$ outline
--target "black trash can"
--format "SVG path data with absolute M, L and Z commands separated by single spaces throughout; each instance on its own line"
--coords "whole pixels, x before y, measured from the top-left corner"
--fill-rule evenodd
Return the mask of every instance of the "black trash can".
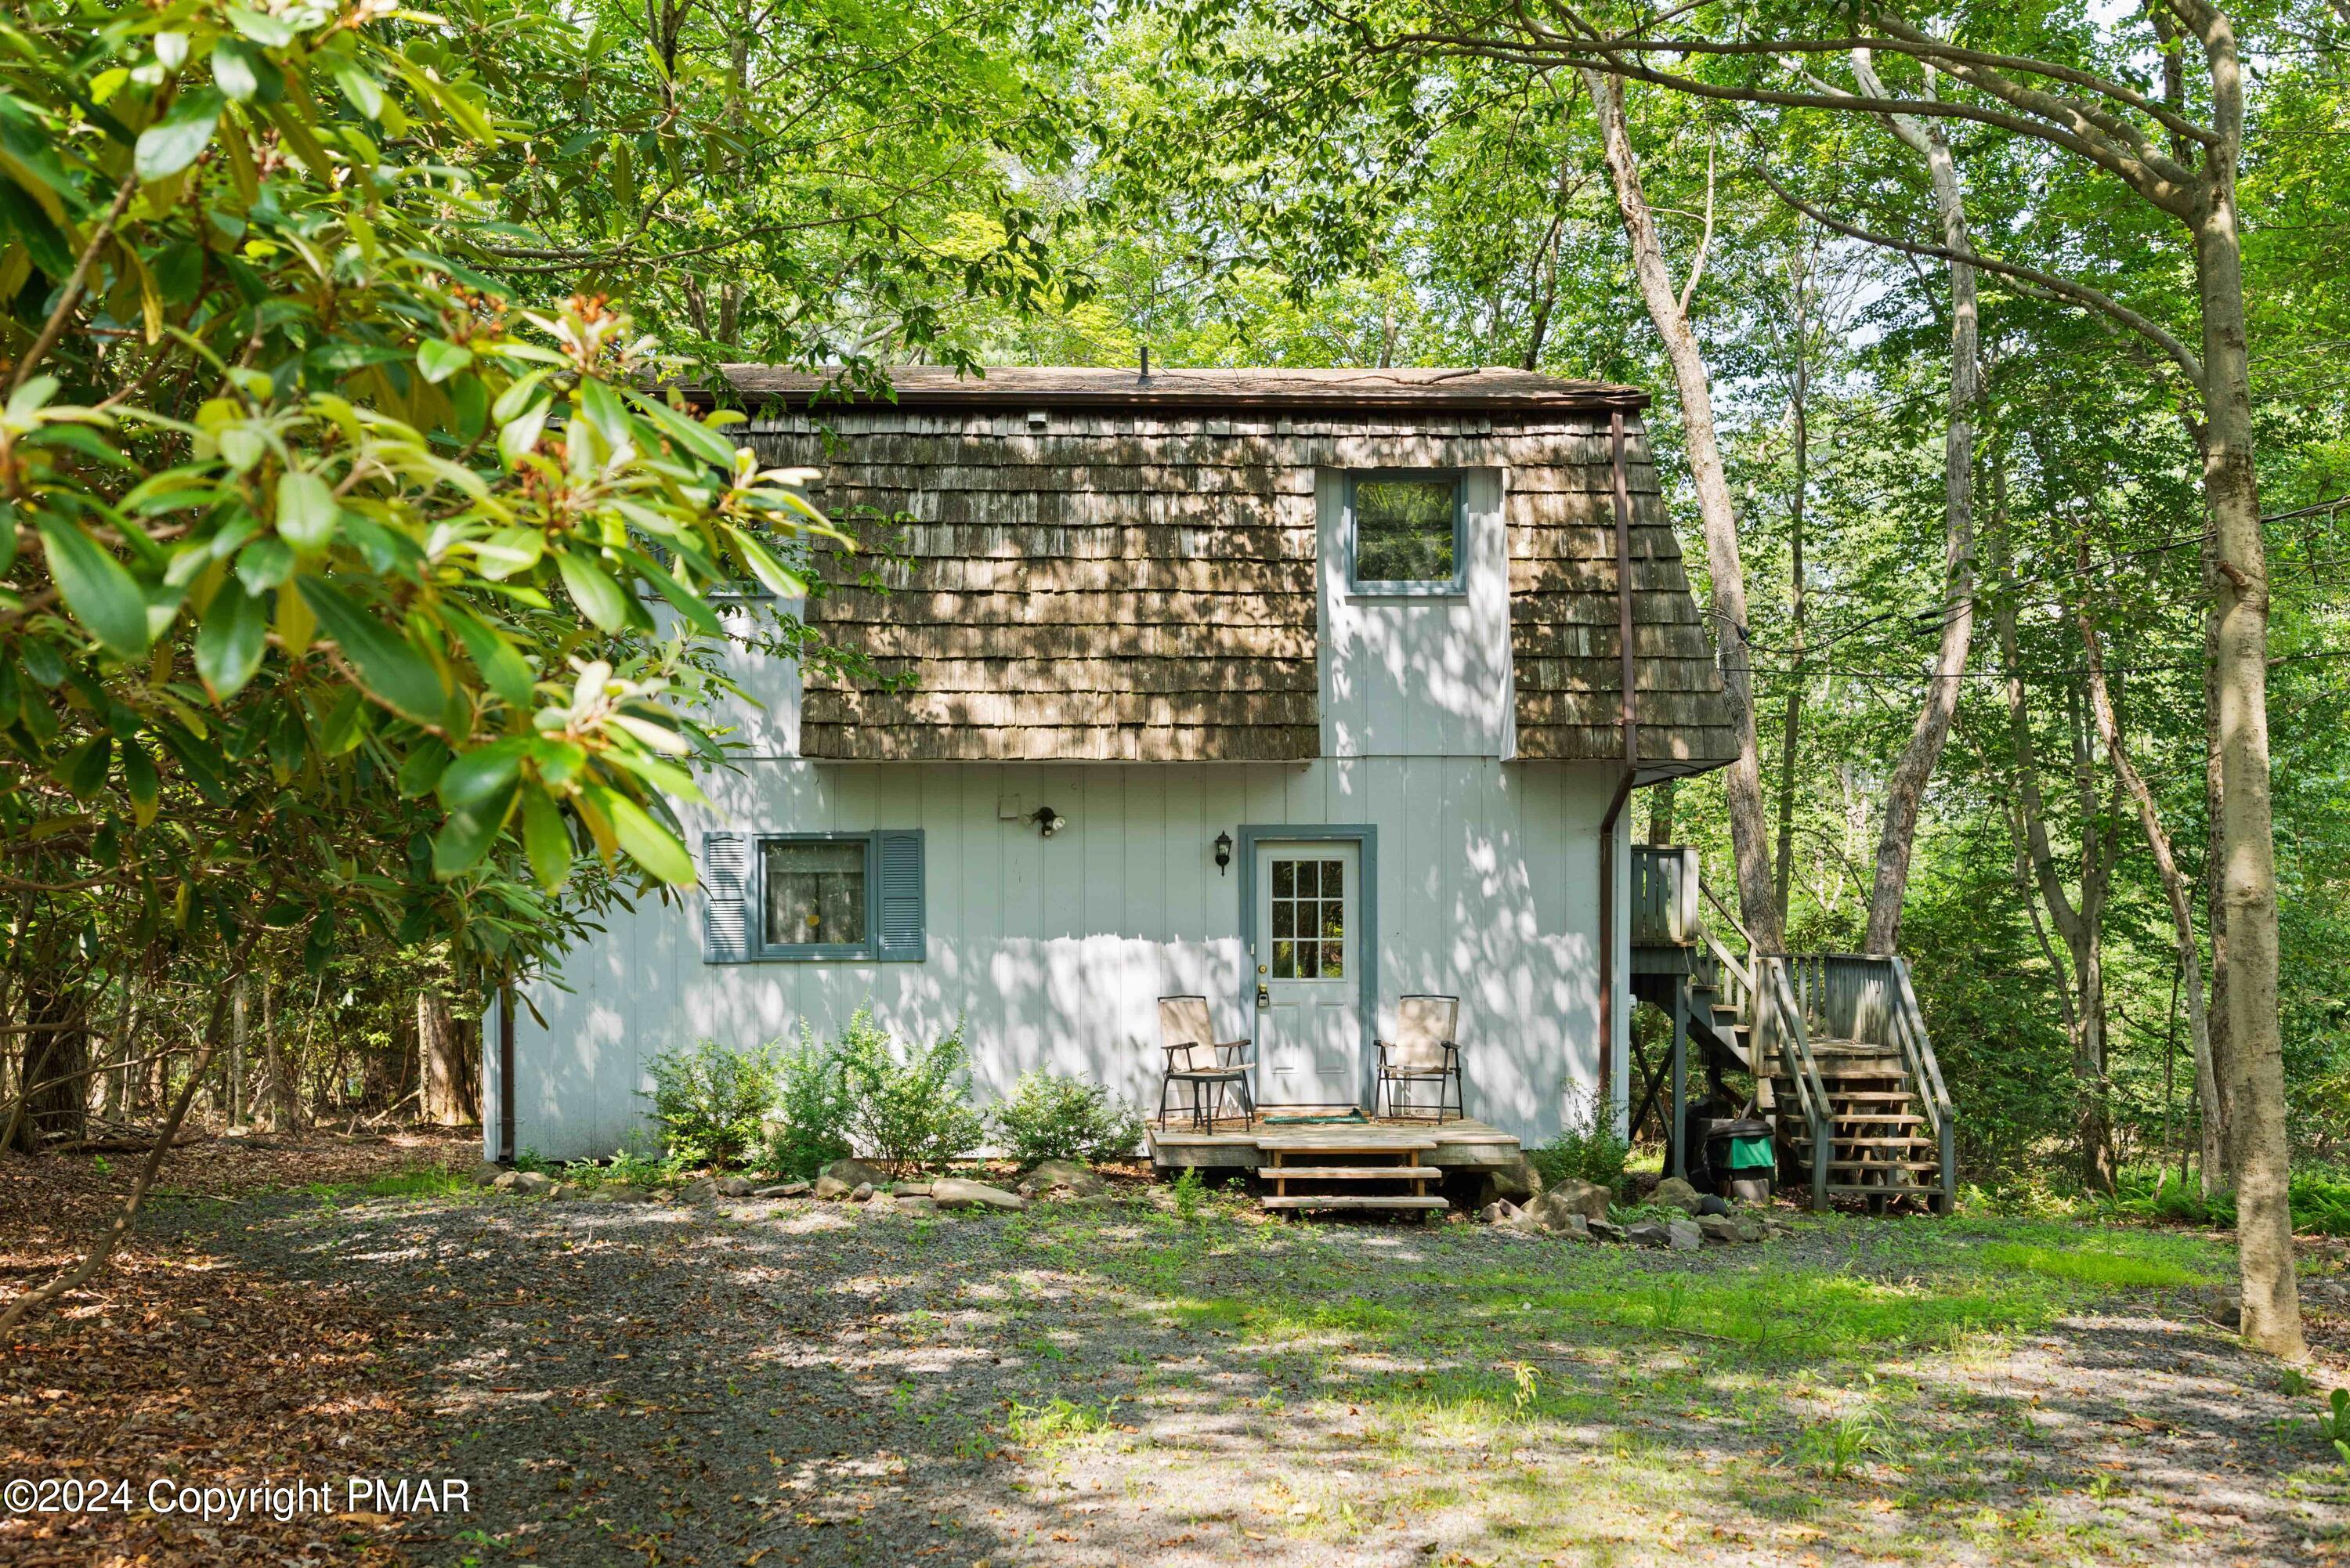
M 1717 1179 L 1728 1182 L 1729 1196 L 1742 1202 L 1769 1202 L 1775 1160 L 1769 1123 L 1759 1119 L 1715 1119 L 1709 1124 L 1705 1138 L 1707 1165 Z

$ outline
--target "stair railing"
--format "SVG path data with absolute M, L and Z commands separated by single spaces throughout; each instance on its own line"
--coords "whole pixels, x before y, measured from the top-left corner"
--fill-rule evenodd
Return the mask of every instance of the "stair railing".
M 1772 1023 L 1770 1033 L 1773 1048 L 1785 1054 L 1792 1071 L 1787 1075 L 1794 1085 L 1798 1110 L 1810 1129 L 1810 1179 L 1814 1210 L 1825 1212 L 1830 1205 L 1828 1189 L 1833 1154 L 1831 1106 L 1810 1044 L 1807 1027 L 1789 976 L 1789 961 L 1784 955 L 1765 955 L 1756 960 L 1758 1017 L 1768 1016 Z
M 1894 981 L 1893 1033 L 1937 1141 L 1939 1196 L 1936 1207 L 1945 1215 L 1954 1210 L 1956 1191 L 1955 1112 L 1928 1035 L 1906 960 L 1895 955 L 1890 961 Z
M 1700 929 L 1703 942 L 1717 968 L 1716 989 L 1724 1002 L 1736 1010 L 1739 1016 L 1752 1023 L 1755 1011 L 1753 1000 L 1758 992 L 1752 971 L 1733 954 L 1711 929 Z M 1742 1064 L 1750 1071 L 1754 1069 L 1753 1053 L 1750 1049 Z

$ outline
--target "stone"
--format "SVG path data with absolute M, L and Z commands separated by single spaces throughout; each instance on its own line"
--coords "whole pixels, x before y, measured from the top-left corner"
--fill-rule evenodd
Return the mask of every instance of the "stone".
M 548 1189 L 546 1196 L 551 1200 L 572 1200 L 579 1199 L 584 1195 L 584 1189 L 577 1184 L 567 1182 L 557 1182 Z
M 1085 1164 L 1073 1161 L 1054 1159 L 1041 1162 L 1019 1180 L 1018 1194 L 1028 1199 L 1079 1199 L 1101 1196 L 1109 1189 L 1106 1180 Z
M 852 1158 L 835 1160 L 825 1167 L 821 1175 L 842 1182 L 845 1190 L 853 1190 L 858 1185 L 868 1185 L 878 1189 L 887 1185 L 889 1179 L 887 1173 L 866 1162 Z
M 715 1179 L 705 1177 L 687 1183 L 679 1194 L 680 1199 L 689 1202 L 704 1202 L 714 1201 L 721 1194 L 721 1188 Z
M 854 1186 L 827 1170 L 819 1176 L 813 1186 L 814 1196 L 819 1199 L 835 1200 L 845 1199 L 854 1190 Z
M 1700 1198 L 1697 1212 L 1700 1216 L 1727 1216 L 1731 1211 L 1731 1205 L 1721 1197 L 1711 1194 L 1703 1194 Z
M 1607 1188 L 1579 1179 L 1566 1178 L 1544 1193 L 1539 1200 L 1539 1205 L 1558 1214 L 1577 1213 L 1587 1219 L 1605 1219 L 1608 1216 L 1610 1193 Z
M 503 1177 L 511 1174 L 505 1168 L 494 1162 L 484 1160 L 473 1167 L 470 1174 L 470 1180 L 476 1186 L 493 1186 Z
M 1715 1245 L 1737 1245 L 1745 1240 L 1735 1221 L 1727 1217 L 1709 1214 L 1699 1217 L 1695 1224 L 1705 1242 Z
M 1667 1226 L 1668 1243 L 1673 1250 L 1682 1251 L 1696 1251 L 1704 1245 L 1704 1233 L 1696 1223 L 1684 1220 L 1675 1220 Z
M 1544 1184 L 1537 1168 L 1523 1154 L 1508 1164 L 1485 1172 L 1485 1192 L 1489 1202 L 1504 1201 L 1522 1206 L 1544 1193 Z
M 1621 1232 L 1621 1239 L 1633 1245 L 1655 1247 L 1663 1247 L 1670 1244 L 1671 1239 L 1666 1229 L 1652 1222 L 1638 1222 L 1625 1228 Z
M 876 1189 L 872 1183 L 860 1183 L 848 1193 L 849 1201 L 861 1204 L 869 1202 L 875 1197 Z
M 913 1195 L 896 1198 L 894 1207 L 898 1212 L 911 1215 L 936 1215 L 940 1210 L 938 1203 L 932 1197 L 926 1195 Z
M 927 1197 L 931 1195 L 932 1183 L 926 1181 L 899 1181 L 892 1184 L 890 1189 L 893 1194 L 900 1198 L 918 1197 Z
M 722 1195 L 732 1198 L 749 1197 L 754 1190 L 754 1184 L 746 1179 L 739 1176 L 731 1176 L 719 1179 L 716 1183 L 717 1189 Z
M 950 1210 L 981 1207 L 1006 1210 L 1020 1210 L 1027 1207 L 1027 1200 L 1018 1195 L 987 1184 L 960 1178 L 945 1178 L 932 1183 L 931 1197 L 939 1208 Z
M 1596 1240 L 1614 1242 L 1620 1242 L 1629 1240 L 1626 1229 L 1612 1220 L 1586 1219 L 1586 1234 Z
M 551 1179 L 541 1173 L 533 1171 L 504 1171 L 491 1185 L 494 1190 L 523 1196 L 539 1196 L 549 1190 L 554 1184 Z
M 1678 1209 L 1692 1216 L 1700 1210 L 1701 1196 L 1694 1187 L 1685 1179 L 1678 1177 L 1668 1177 L 1659 1184 L 1652 1196 L 1652 1202 Z
M 1748 1243 L 1759 1243 L 1766 1240 L 1770 1233 L 1763 1222 L 1752 1216 L 1737 1216 L 1734 1220 L 1741 1241 Z
M 793 1180 L 753 1189 L 750 1195 L 755 1198 L 769 1199 L 795 1198 L 808 1194 L 812 1184 L 802 1180 Z
M 1590 1222 L 1586 1216 L 1579 1213 L 1569 1213 L 1565 1218 L 1565 1222 L 1556 1228 L 1556 1233 L 1572 1240 L 1589 1241 L 1595 1239 L 1590 1228 Z
M 1515 1220 L 1521 1212 L 1517 1204 L 1507 1199 L 1498 1199 L 1485 1205 L 1479 1212 L 1479 1217 L 1482 1222 L 1492 1225 L 1506 1224 Z

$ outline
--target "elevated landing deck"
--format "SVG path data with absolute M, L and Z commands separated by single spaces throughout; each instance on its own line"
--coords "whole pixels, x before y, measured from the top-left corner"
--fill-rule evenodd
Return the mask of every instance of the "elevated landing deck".
M 1430 1120 L 1387 1118 L 1347 1124 L 1268 1126 L 1262 1116 L 1245 1127 L 1236 1119 L 1222 1122 L 1211 1133 L 1177 1126 L 1146 1128 L 1150 1158 L 1157 1167 L 1252 1169 L 1279 1164 L 1337 1167 L 1360 1164 L 1356 1156 L 1386 1155 L 1400 1160 L 1415 1156 L 1417 1164 L 1450 1168 L 1488 1168 L 1510 1164 L 1522 1153 L 1519 1138 L 1474 1119 L 1450 1119 L 1440 1125 Z

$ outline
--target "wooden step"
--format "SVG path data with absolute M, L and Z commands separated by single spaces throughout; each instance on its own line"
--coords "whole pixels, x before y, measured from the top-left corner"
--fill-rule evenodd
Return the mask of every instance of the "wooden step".
M 1832 1159 L 1828 1164 L 1832 1178 L 1835 1173 L 1912 1171 L 1934 1171 L 1939 1169 L 1937 1162 L 1925 1160 L 1907 1161 L 1860 1160 Z
M 1897 1113 L 1868 1111 L 1840 1111 L 1831 1108 L 1830 1120 L 1836 1123 L 1865 1123 L 1876 1126 L 1924 1126 L 1928 1120 L 1923 1116 L 1912 1113 Z
M 1873 1148 L 1934 1149 L 1934 1140 L 1908 1137 L 1879 1137 L 1831 1135 L 1830 1144 L 1836 1149 Z M 1789 1140 L 1798 1150 L 1808 1148 L 1811 1141 L 1806 1137 L 1794 1137 Z
M 1261 1152 L 1277 1157 L 1283 1154 L 1370 1156 L 1434 1152 L 1440 1146 L 1435 1137 L 1388 1137 L 1376 1142 L 1348 1141 L 1343 1132 L 1326 1138 L 1323 1137 L 1300 1137 L 1294 1135 L 1258 1138 L 1255 1145 Z
M 1831 1100 L 1838 1104 L 1866 1102 L 1902 1105 L 1914 1103 L 1915 1096 L 1908 1090 L 1894 1091 L 1841 1091 L 1832 1094 Z
M 1259 1168 L 1258 1174 L 1263 1179 L 1300 1179 L 1338 1181 L 1382 1180 L 1423 1181 L 1440 1179 L 1443 1173 L 1442 1168 L 1431 1166 L 1319 1166 L 1315 1167 L 1271 1165 Z
M 1449 1199 L 1435 1194 L 1329 1194 L 1268 1196 L 1259 1199 L 1263 1210 L 1434 1210 L 1449 1208 Z

